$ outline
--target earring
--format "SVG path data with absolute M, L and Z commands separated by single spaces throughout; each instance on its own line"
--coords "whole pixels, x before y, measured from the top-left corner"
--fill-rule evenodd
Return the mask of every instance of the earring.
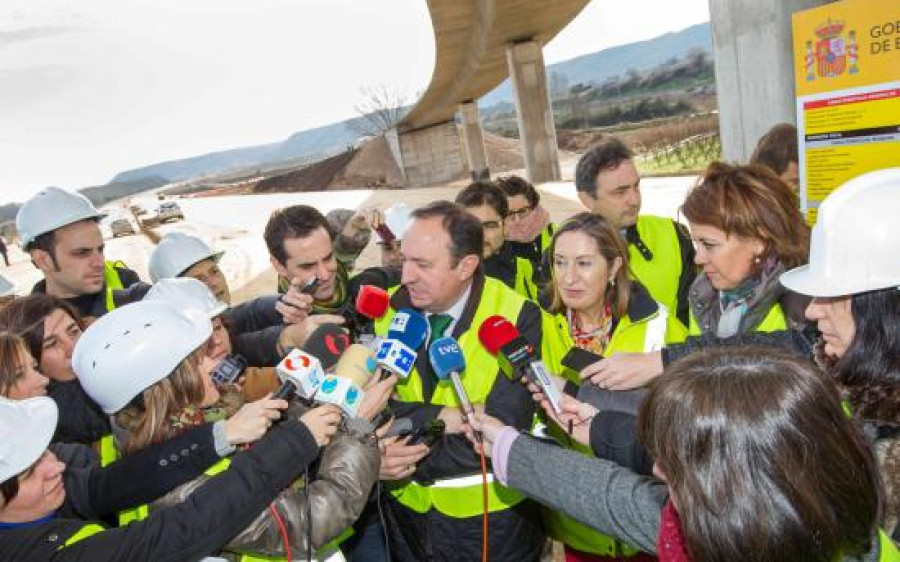
M 756 255 L 754 259 L 754 263 L 758 265 L 761 261 L 761 259 L 759 255 Z
M 615 278 L 610 278 L 609 283 L 610 286 L 613 287 L 615 286 Z

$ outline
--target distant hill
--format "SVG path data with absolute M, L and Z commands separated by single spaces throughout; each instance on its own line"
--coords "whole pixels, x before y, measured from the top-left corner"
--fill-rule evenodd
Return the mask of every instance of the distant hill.
M 257 168 L 271 168 L 279 162 L 320 160 L 337 154 L 356 144 L 362 135 L 357 131 L 364 129 L 353 125 L 364 118 L 359 117 L 296 133 L 282 142 L 239 148 L 155 164 L 122 172 L 115 176 L 112 181 L 131 183 L 152 178 L 163 178 L 171 182 L 190 180 L 231 172 L 243 172 Z M 629 70 L 642 71 L 656 67 L 670 59 L 682 57 L 693 49 L 712 50 L 710 24 L 705 23 L 649 40 L 607 49 L 551 65 L 547 69 L 548 73 L 561 73 L 571 86 L 580 83 L 601 83 L 612 77 L 625 74 Z M 479 101 L 480 107 L 485 108 L 501 103 L 513 109 L 511 88 L 508 80 Z
M 580 83 L 602 83 L 610 78 L 626 74 L 629 70 L 644 71 L 658 66 L 673 58 L 682 58 L 695 48 L 712 53 L 712 40 L 710 23 L 696 24 L 678 32 L 668 33 L 649 40 L 618 46 L 547 66 L 547 74 L 561 73 L 571 86 Z M 479 100 L 479 108 L 489 108 L 498 103 L 513 103 L 513 96 L 510 83 L 507 79 L 502 84 Z

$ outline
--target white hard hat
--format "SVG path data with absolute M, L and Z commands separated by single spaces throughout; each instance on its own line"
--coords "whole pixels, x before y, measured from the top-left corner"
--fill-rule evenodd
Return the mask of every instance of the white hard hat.
M 58 417 L 58 410 L 54 401 L 47 397 L 38 397 L 17 401 L 0 397 L 0 482 L 4 482 L 20 474 L 34 464 L 43 454 L 47 448 L 56 429 Z
M 385 223 L 394 235 L 398 241 L 401 239 L 411 223 L 411 210 L 404 202 L 399 202 L 394 204 L 384 212 L 385 218 Z
M 42 190 L 27 200 L 19 209 L 16 216 L 16 227 L 20 237 L 22 245 L 26 249 L 38 236 L 79 221 L 89 219 L 100 219 L 104 217 L 85 196 L 79 193 L 65 190 L 55 187 L 49 187 Z
M 190 311 L 181 312 L 169 303 L 158 301 L 140 301 L 115 309 L 94 322 L 77 341 L 72 357 L 72 366 L 81 385 L 87 393 L 106 413 L 113 414 L 125 406 L 145 389 L 168 376 L 189 355 L 206 341 L 212 335 L 212 322 L 204 315 Z
M 227 309 L 228 305 L 217 299 L 207 286 L 199 280 L 192 278 L 168 278 L 157 281 L 146 294 L 143 301 L 156 300 L 170 303 L 177 309 L 182 311 L 195 310 L 211 319 L 218 317 Z
M 15 290 L 15 287 L 13 283 L 9 281 L 6 277 L 0 274 L 0 297 L 5 297 L 14 294 Z
M 195 264 L 206 259 L 212 259 L 217 263 L 225 252 L 214 252 L 207 244 L 197 237 L 178 232 L 170 232 L 163 237 L 150 256 L 149 267 L 150 278 L 155 282 L 161 279 L 178 277 Z
M 819 207 L 817 221 L 812 230 L 809 264 L 784 273 L 780 279 L 782 285 L 800 294 L 818 297 L 835 297 L 900 286 L 900 261 L 895 254 L 895 245 L 900 238 L 900 218 L 896 215 L 900 209 L 900 168 L 891 168 L 868 173 L 848 181 L 827 197 Z

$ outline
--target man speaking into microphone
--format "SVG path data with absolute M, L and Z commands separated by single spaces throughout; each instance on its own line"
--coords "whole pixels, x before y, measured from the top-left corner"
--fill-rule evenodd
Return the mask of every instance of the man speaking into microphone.
M 478 338 L 478 328 L 487 317 L 500 314 L 514 322 L 520 334 L 537 349 L 541 349 L 541 310 L 494 278 L 486 278 L 481 267 L 483 232 L 480 222 L 461 207 L 443 200 L 415 210 L 400 247 L 403 261 L 401 285 L 391 289 L 391 308 L 375 325 L 376 335 L 385 337 L 395 312 L 406 307 L 424 313 L 430 325 L 430 339 L 418 354 L 413 371 L 395 387 L 396 400 L 391 403 L 395 416 L 412 419 L 415 429 L 435 418 L 446 423 L 445 434 L 420 461 L 396 467 L 395 458 L 410 459 L 410 448 L 399 443 L 387 449 L 382 460 L 382 477 L 395 479 L 386 499 L 392 559 L 406 561 L 481 560 L 483 495 L 480 460 L 460 431 L 462 419 L 458 398 L 451 383 L 439 382 L 429 362 L 427 346 L 439 337 L 450 336 L 458 341 L 467 366 L 461 382 L 476 411 L 486 412 L 526 432 L 531 426 L 535 409 L 527 389 L 501 374 L 496 357 L 483 347 Z M 514 562 L 538 560 L 544 539 L 536 505 L 490 479 L 488 484 L 489 560 Z

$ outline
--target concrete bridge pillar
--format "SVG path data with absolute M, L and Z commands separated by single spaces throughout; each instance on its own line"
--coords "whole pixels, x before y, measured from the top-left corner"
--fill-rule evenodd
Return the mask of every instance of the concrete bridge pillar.
M 712 29 L 720 131 L 724 160 L 747 162 L 759 138 L 774 125 L 781 122 L 796 123 L 791 14 L 796 12 L 829 3 L 833 0 L 709 0 Z
M 546 74 L 541 45 L 533 40 L 508 45 L 506 52 L 510 78 L 513 88 L 517 111 L 518 125 L 528 178 L 533 184 L 561 180 L 559 160 L 554 121 L 550 103 Z
M 472 101 L 467 101 L 459 105 L 462 123 L 462 134 L 469 167 L 471 171 L 473 181 L 486 180 L 490 177 L 477 103 Z

